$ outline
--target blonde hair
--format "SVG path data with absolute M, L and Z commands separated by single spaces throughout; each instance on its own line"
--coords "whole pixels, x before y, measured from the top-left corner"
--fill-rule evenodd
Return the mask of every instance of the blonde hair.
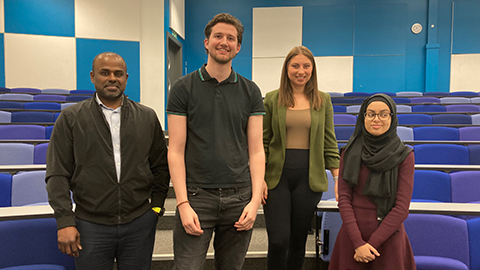
M 284 62 L 281 75 L 281 79 L 279 91 L 278 106 L 295 107 L 295 101 L 293 95 L 293 91 L 290 80 L 288 76 L 288 66 L 292 58 L 298 55 L 304 55 L 311 61 L 312 65 L 312 72 L 311 76 L 309 80 L 305 86 L 304 92 L 306 96 L 312 105 L 315 110 L 319 110 L 321 108 L 323 101 L 320 94 L 318 88 L 315 59 L 313 55 L 309 49 L 304 46 L 297 46 L 292 49 L 287 55 Z

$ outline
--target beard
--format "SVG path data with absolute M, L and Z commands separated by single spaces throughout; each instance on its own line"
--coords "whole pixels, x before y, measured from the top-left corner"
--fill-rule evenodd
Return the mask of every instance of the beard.
M 103 88 L 101 89 L 97 89 L 97 93 L 102 99 L 109 100 L 116 100 L 122 97 L 122 96 L 124 92 L 124 88 L 123 90 L 119 89 L 116 91 L 109 91 Z
M 209 53 L 209 57 L 210 55 L 214 61 L 220 64 L 227 64 L 235 58 L 237 54 L 232 55 L 228 54 L 230 55 L 223 57 L 218 56 L 217 54 L 213 54 Z

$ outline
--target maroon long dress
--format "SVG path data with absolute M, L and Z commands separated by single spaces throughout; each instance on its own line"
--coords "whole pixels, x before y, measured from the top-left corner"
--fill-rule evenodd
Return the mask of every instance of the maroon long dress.
M 398 186 L 395 205 L 379 226 L 377 221 L 376 206 L 367 196 L 362 195 L 369 171 L 365 165 L 361 165 L 357 187 L 352 188 L 342 179 L 343 163 L 343 153 L 340 162 L 339 188 L 339 207 L 343 223 L 336 240 L 329 266 L 329 270 L 337 270 L 375 269 L 382 270 L 392 269 L 399 270 L 415 270 L 416 268 L 410 243 L 402 222 L 407 218 L 413 189 L 414 167 L 414 155 L 412 151 L 403 162 L 399 165 Z M 380 254 L 376 259 L 368 263 L 361 263 L 354 260 L 355 249 L 367 243 L 371 244 Z

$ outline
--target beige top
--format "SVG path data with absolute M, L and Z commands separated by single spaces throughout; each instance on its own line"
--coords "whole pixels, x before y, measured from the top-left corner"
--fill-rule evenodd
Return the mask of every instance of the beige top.
M 309 109 L 299 110 L 286 109 L 286 149 L 309 149 L 310 141 L 310 134 L 311 122 L 310 107 Z

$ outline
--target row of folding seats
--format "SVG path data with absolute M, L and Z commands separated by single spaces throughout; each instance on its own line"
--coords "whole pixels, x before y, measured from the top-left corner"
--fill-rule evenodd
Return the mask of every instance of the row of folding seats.
M 392 99 L 398 104 L 411 104 L 434 103 L 441 103 L 445 104 L 460 103 L 462 104 L 467 103 L 480 103 L 480 97 L 440 97 L 442 98 L 434 97 L 414 97 L 410 98 L 402 97 L 393 97 Z M 361 104 L 366 97 L 354 98 L 341 97 L 343 98 L 336 97 L 338 98 L 332 98 L 332 104 Z
M 480 141 L 480 126 L 470 126 L 457 128 L 453 127 L 448 127 L 436 126 L 414 127 L 414 128 L 402 126 L 397 126 L 397 133 L 403 141 L 417 141 L 421 140 L 440 141 Z
M 96 91 L 92 90 L 86 90 L 80 89 L 72 90 L 56 88 L 39 89 L 37 88 L 10 88 L 0 87 L 0 93 L 18 93 L 47 94 L 60 94 L 64 95 L 75 94 L 81 94 L 92 95 Z
M 23 100 L 44 101 L 56 101 L 65 102 L 67 96 L 63 95 L 42 94 L 37 95 L 23 94 L 2 94 L 1 96 L 0 94 L 0 99 L 5 100 Z
M 461 114 L 439 114 L 435 115 L 421 114 L 399 114 L 398 119 L 399 125 L 415 125 L 422 124 L 420 125 L 438 124 L 442 125 L 443 124 L 455 124 L 472 125 L 475 119 L 475 123 L 477 123 L 480 117 L 480 114 L 471 115 Z
M 421 113 L 419 114 L 415 114 L 398 114 L 398 119 L 399 125 L 428 125 L 437 124 L 441 125 L 445 124 L 449 125 L 450 124 L 475 125 L 480 125 L 480 114 L 475 114 L 471 115 L 465 114 L 437 114 L 433 115 Z M 355 125 L 357 119 L 355 115 L 345 114 L 334 114 L 334 125 Z
M 462 145 L 438 143 L 440 144 L 417 144 L 413 146 L 415 157 L 415 164 L 439 164 L 446 165 L 444 164 L 467 165 L 480 165 L 480 144 L 470 144 L 466 146 Z M 336 136 L 338 140 L 348 140 L 349 137 L 342 133 L 345 127 L 335 127 L 335 130 L 341 136 Z M 346 143 L 338 143 L 338 148 L 342 147 Z
M 448 144 L 417 144 L 413 146 L 415 157 L 415 164 L 437 164 L 460 165 L 480 165 L 480 144 L 473 144 L 466 146 L 462 145 Z
M 402 140 L 458 140 L 464 141 L 473 140 L 478 140 L 477 131 L 478 131 L 477 127 L 463 127 L 459 128 L 437 127 L 415 127 L 413 128 L 400 126 L 396 129 L 398 134 Z M 49 139 L 53 126 L 27 125 L 0 125 L 0 140 L 5 139 L 3 140 L 23 139 L 27 140 L 36 139 Z M 353 133 L 355 128 L 352 122 L 352 126 L 335 126 L 334 131 L 335 129 L 336 140 L 348 140 Z M 0 119 L 2 119 L 2 115 L 0 111 Z M 457 130 L 458 132 L 458 139 L 457 139 Z
M 45 170 L 40 171 L 31 171 L 19 172 L 13 175 L 5 173 L 0 173 L 0 207 L 19 206 L 38 204 L 48 204 L 48 198 L 45 181 Z
M 432 112 L 436 113 L 439 112 L 458 112 L 473 113 L 480 112 L 480 105 L 468 104 L 456 104 L 452 105 L 438 104 L 432 104 L 410 105 L 400 105 L 396 105 L 397 113 L 404 113 L 419 112 L 417 113 Z M 333 105 L 334 113 L 358 113 L 360 109 L 360 105 Z
M 453 127 L 443 127 L 439 126 L 423 127 L 413 127 L 397 126 L 397 133 L 401 140 L 405 141 L 424 140 L 441 141 L 445 140 L 462 141 L 480 141 L 480 127 L 476 126 L 470 126 L 457 128 Z M 341 141 L 344 140 L 348 140 L 353 133 L 355 128 L 354 126 L 336 126 L 335 128 L 336 139 Z
M 414 128 L 399 126 L 397 129 L 397 133 L 401 139 L 405 141 L 420 140 L 450 140 L 471 141 L 480 140 L 478 137 L 479 136 L 478 127 L 463 127 L 459 128 L 441 127 L 414 127 Z M 53 126 L 27 125 L 0 125 L 0 140 L 42 140 L 49 139 Z M 334 128 L 337 141 L 338 140 L 348 140 L 354 131 L 355 126 L 337 126 Z
M 421 124 L 425 125 L 440 124 L 452 124 L 475 125 L 480 125 L 480 114 L 475 114 L 471 115 L 465 114 L 437 114 L 435 115 L 425 114 L 398 114 L 399 125 L 416 125 Z M 355 125 L 357 119 L 356 115 L 344 114 L 334 114 L 334 125 Z
M 23 103 L 25 102 L 7 101 L 0 101 L 0 109 L 9 110 L 7 109 L 20 110 L 60 110 L 65 108 L 74 104 L 76 104 L 76 102 L 61 103 L 57 102 L 49 102 L 37 101 L 29 102 Z
M 69 95 L 63 96 L 65 95 L 59 95 L 41 94 L 35 95 L 23 93 L 7 93 L 3 94 L 0 94 L 0 100 L 4 100 L 15 101 L 13 100 L 22 101 L 48 101 L 71 102 L 76 102 L 81 101 L 85 99 L 91 98 L 91 96 L 89 95 Z
M 480 165 L 480 144 L 473 144 L 466 146 L 462 145 L 444 144 L 418 144 L 414 146 L 416 159 L 416 164 L 447 164 Z M 44 164 L 46 159 L 44 159 L 48 143 L 38 145 L 34 147 L 33 145 L 21 143 L 0 143 L 0 165 L 30 164 Z M 480 136 L 479 127 L 448 128 L 444 127 L 417 127 L 412 129 L 399 127 L 399 134 L 406 134 L 410 131 L 414 132 L 412 136 L 418 140 L 447 140 L 478 141 Z M 26 140 L 33 139 L 37 139 L 42 140 L 51 138 L 50 137 L 53 126 L 46 127 L 33 125 L 8 125 L 4 126 L 0 126 L 0 139 L 7 140 L 22 139 Z M 349 136 L 342 137 L 342 130 L 348 127 L 336 127 L 337 139 L 342 140 L 347 140 Z M 34 148 L 39 148 L 44 150 L 38 157 Z M 18 154 L 18 158 L 13 158 L 16 151 Z M 443 131 L 445 137 L 440 137 Z M 2 156 L 6 159 L 2 162 Z
M 461 171 L 448 173 L 439 171 L 427 170 L 416 170 L 414 178 L 414 188 L 412 196 L 412 201 L 452 202 L 455 203 L 480 203 L 480 193 L 477 191 L 480 190 L 480 171 Z M 463 218 L 469 219 L 473 216 L 460 216 Z
M 444 92 L 429 92 L 407 91 L 402 91 L 400 92 L 377 92 L 373 93 L 361 92 L 349 92 L 345 93 L 335 92 L 327 92 L 333 97 L 365 97 L 370 96 L 377 93 L 382 93 L 388 95 L 392 97 L 411 97 L 434 96 L 440 97 L 445 96 L 480 96 L 480 92 L 468 91 Z
M 48 146 L 48 143 L 40 143 L 35 145 L 28 143 L 0 143 L 0 165 L 19 165 L 42 164 L 46 164 L 46 154 Z
M 54 123 L 58 117 L 60 113 L 46 112 L 24 111 L 8 112 L 0 111 L 0 123 Z
M 0 125 L 0 140 L 49 140 L 53 129 L 53 125 L 46 126 L 36 125 Z

